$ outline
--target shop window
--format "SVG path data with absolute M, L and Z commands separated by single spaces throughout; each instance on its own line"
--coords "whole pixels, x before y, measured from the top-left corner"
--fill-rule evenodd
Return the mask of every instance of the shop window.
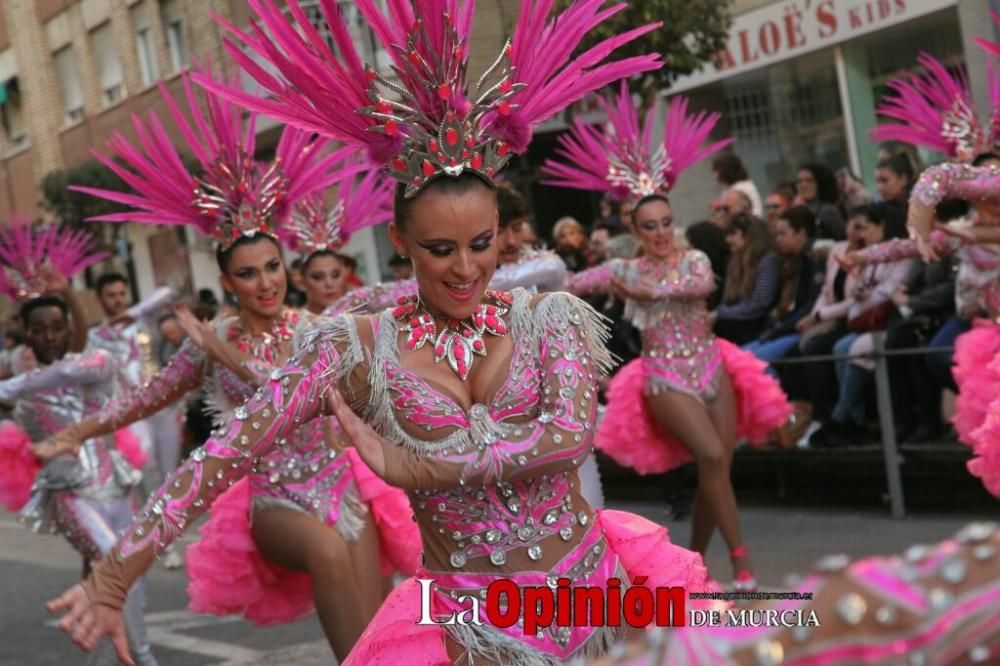
M 189 56 L 187 44 L 185 37 L 183 17 L 180 0 L 160 0 L 161 21 L 164 28 L 166 42 L 173 72 L 178 72 L 189 65 Z

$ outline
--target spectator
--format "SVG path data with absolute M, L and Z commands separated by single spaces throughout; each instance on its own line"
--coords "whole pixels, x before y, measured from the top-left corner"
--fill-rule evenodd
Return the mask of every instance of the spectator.
M 590 236 L 588 256 L 588 266 L 595 266 L 604 262 L 607 258 L 608 245 L 611 239 L 611 231 L 610 226 L 604 223 L 600 223 L 595 227 Z
M 845 212 L 856 209 L 871 203 L 871 197 L 865 188 L 863 182 L 851 172 L 850 168 L 846 167 L 839 168 L 835 174 L 840 194 L 840 202 L 841 210 Z
M 412 279 L 413 269 L 410 259 L 399 254 L 393 254 L 389 260 L 389 267 L 394 280 L 401 281 Z
M 777 300 L 781 285 L 781 274 L 780 261 L 773 249 L 773 240 L 763 220 L 741 213 L 733 218 L 727 231 L 726 240 L 730 253 L 723 292 L 723 301 L 712 314 L 716 334 L 740 346 L 755 339 L 763 332 L 770 312 Z
M 776 232 L 776 224 L 783 214 L 795 204 L 796 193 L 794 184 L 787 182 L 783 182 L 777 184 L 770 194 L 767 196 L 765 205 L 767 214 L 767 220 L 772 232 Z
M 715 278 L 716 288 L 712 294 L 707 300 L 707 307 L 712 311 L 721 303 L 727 263 L 729 258 L 729 251 L 726 241 L 726 234 L 723 229 L 709 221 L 702 221 L 689 226 L 685 232 L 685 236 L 689 246 L 702 251 L 709 258 Z
M 178 321 L 177 316 L 172 312 L 168 312 L 159 317 L 158 326 L 160 336 L 159 343 L 157 347 L 157 359 L 161 367 L 165 368 L 168 364 L 173 356 L 179 349 L 186 336 Z
M 759 339 L 746 345 L 746 349 L 762 360 L 769 363 L 783 357 L 797 345 L 801 336 L 795 325 L 811 312 L 822 288 L 825 266 L 813 258 L 812 248 L 815 231 L 815 218 L 809 209 L 799 206 L 790 209 L 779 219 L 775 238 L 777 250 L 782 258 L 782 287 L 773 319 Z
M 914 145 L 906 143 L 894 141 L 888 141 L 878 144 L 877 163 L 897 156 L 901 156 L 909 162 L 911 172 L 915 174 L 921 173 L 924 167 L 918 151 Z
M 288 272 L 287 290 L 285 300 L 285 304 L 292 307 L 299 308 L 304 306 L 306 301 L 306 295 L 302 288 L 302 275 L 301 271 L 302 265 L 302 258 L 296 258 L 291 263 Z
M 553 238 L 555 246 L 555 251 L 563 260 L 568 270 L 574 272 L 586 268 L 586 253 L 587 237 L 581 224 L 573 218 L 566 216 L 557 221 L 553 230 Z
M 527 200 L 519 190 L 509 180 L 497 184 L 497 202 L 499 217 L 498 246 L 498 264 L 502 265 L 516 262 L 520 259 L 526 244 L 523 237 L 524 231 L 524 226 L 530 222 L 530 212 Z
M 835 355 L 849 355 L 853 357 L 834 361 L 838 383 L 838 398 L 830 417 L 810 439 L 810 445 L 830 447 L 864 442 L 869 436 L 865 428 L 865 394 L 873 366 L 871 359 L 864 355 L 870 353 L 873 347 L 872 334 L 887 328 L 890 313 L 893 309 L 892 296 L 906 281 L 914 261 L 907 259 L 896 262 L 870 265 L 862 269 L 859 280 L 852 294 L 853 300 L 847 312 L 847 333 L 834 344 L 833 351 Z M 863 230 L 865 245 L 872 246 L 899 235 L 904 227 L 901 217 L 902 210 L 899 206 L 883 203 L 865 208 Z
M 358 262 L 356 258 L 347 254 L 337 254 L 347 271 L 346 283 L 348 291 L 364 286 L 364 283 L 357 274 Z
M 717 182 L 729 190 L 736 190 L 745 194 L 751 203 L 749 212 L 758 217 L 763 216 L 764 212 L 760 195 L 756 186 L 749 178 L 747 170 L 739 157 L 729 151 L 717 156 L 712 163 L 712 168 Z
M 882 201 L 891 203 L 906 207 L 908 203 L 910 192 L 915 182 L 915 176 L 910 163 L 904 156 L 898 155 L 879 161 L 877 164 L 875 173 L 877 189 Z
M 817 164 L 807 164 L 799 168 L 797 180 L 797 189 L 799 198 L 813 213 L 817 222 L 817 238 L 827 238 L 837 240 L 843 239 L 845 234 L 843 217 L 838 208 L 839 192 L 836 179 L 830 168 Z
M 733 189 L 729 189 L 724 192 L 714 207 L 712 222 L 722 229 L 728 229 L 731 222 L 737 215 L 750 215 L 752 208 L 752 202 L 749 196 L 745 192 Z

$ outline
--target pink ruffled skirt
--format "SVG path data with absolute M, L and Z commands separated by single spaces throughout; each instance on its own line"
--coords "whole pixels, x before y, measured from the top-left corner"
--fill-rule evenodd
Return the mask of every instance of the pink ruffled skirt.
M 977 321 L 972 329 L 957 338 L 955 345 L 953 375 L 959 388 L 955 414 L 952 420 L 961 441 L 973 448 L 974 458 L 968 462 L 969 472 L 982 480 L 987 490 L 1000 499 L 1000 352 L 1000 326 L 987 321 Z
M 642 358 L 637 358 L 620 370 L 611 381 L 608 392 L 608 405 L 595 437 L 595 445 L 622 466 L 632 468 L 641 475 L 663 473 L 687 463 L 693 462 L 693 457 L 678 439 L 658 426 L 649 412 L 646 400 L 647 370 Z M 769 434 L 786 423 L 793 410 L 778 382 L 766 372 L 766 364 L 726 340 L 716 339 L 723 366 L 733 386 L 737 407 L 737 434 L 755 445 L 766 444 Z
M 711 580 L 699 555 L 670 543 L 668 529 L 631 513 L 609 510 L 597 511 L 597 522 L 607 543 L 632 582 L 641 576 L 647 577 L 643 585 L 650 588 L 665 587 L 683 587 L 689 592 L 719 591 L 717 584 Z M 394 589 L 371 622 L 346 660 L 343 666 L 371 666 L 405 664 L 409 666 L 449 666 L 454 662 L 448 656 L 445 642 L 446 628 L 439 625 L 417 625 L 421 610 L 421 589 L 416 579 L 412 577 Z M 539 657 L 558 661 L 557 657 L 540 653 Z M 434 577 L 422 573 L 417 577 Z
M 30 447 L 32 441 L 28 434 L 12 421 L 2 421 L 0 425 L 0 504 L 7 510 L 15 513 L 21 510 L 29 500 L 35 479 L 42 466 L 31 452 Z
M 209 520 L 200 528 L 200 540 L 187 550 L 189 610 L 218 615 L 240 615 L 261 626 L 298 621 L 314 611 L 311 576 L 271 563 L 260 553 L 252 537 L 250 517 L 259 479 L 245 478 L 235 484 L 214 502 Z M 340 492 L 354 491 L 370 512 L 379 533 L 380 562 L 383 576 L 396 571 L 411 576 L 418 568 L 421 549 L 419 532 L 413 519 L 408 499 L 402 491 L 387 485 L 370 471 L 353 449 L 348 449 L 346 453 L 334 459 L 332 464 L 349 466 L 349 484 L 339 486 Z M 337 511 L 329 511 L 322 518 L 327 525 L 336 530 Z

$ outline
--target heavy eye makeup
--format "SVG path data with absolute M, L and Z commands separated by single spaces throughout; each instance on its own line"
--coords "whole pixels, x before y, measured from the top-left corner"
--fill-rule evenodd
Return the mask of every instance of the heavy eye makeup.
M 659 221 L 647 220 L 639 223 L 639 226 L 646 231 L 655 231 L 659 226 L 670 227 L 673 222 L 673 218 L 664 218 Z
M 235 273 L 236 277 L 246 280 L 255 277 L 257 273 L 257 269 L 250 267 L 246 267 L 237 270 Z M 275 273 L 283 268 L 280 259 L 274 259 L 266 264 L 265 269 L 267 273 Z
M 449 255 L 456 249 L 457 245 L 454 241 L 438 240 L 432 240 L 417 243 L 432 255 L 438 257 L 444 257 Z M 469 247 L 475 252 L 482 252 L 489 249 L 494 239 L 494 232 L 491 230 L 479 235 L 470 242 Z

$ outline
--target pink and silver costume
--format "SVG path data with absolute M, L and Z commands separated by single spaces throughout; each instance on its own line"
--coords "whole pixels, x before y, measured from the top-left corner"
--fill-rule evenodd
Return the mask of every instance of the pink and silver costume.
M 608 408 L 597 432 L 596 445 L 620 464 L 633 468 L 641 474 L 660 473 L 694 460 L 687 449 L 673 436 L 656 427 L 643 396 L 669 390 L 686 394 L 705 404 L 714 399 L 722 371 L 729 375 L 737 399 L 737 432 L 753 443 L 764 443 L 769 433 L 787 420 L 790 410 L 785 394 L 767 373 L 765 364 L 728 342 L 715 337 L 707 320 L 706 299 L 716 285 L 709 260 L 701 251 L 689 250 L 679 255 L 673 264 L 658 264 L 646 258 L 631 260 L 616 259 L 571 277 L 566 286 L 575 293 L 609 292 L 612 276 L 634 284 L 654 284 L 655 301 L 647 302 L 626 301 L 625 315 L 641 332 L 643 344 L 642 356 L 630 362 L 615 375 L 608 390 Z

